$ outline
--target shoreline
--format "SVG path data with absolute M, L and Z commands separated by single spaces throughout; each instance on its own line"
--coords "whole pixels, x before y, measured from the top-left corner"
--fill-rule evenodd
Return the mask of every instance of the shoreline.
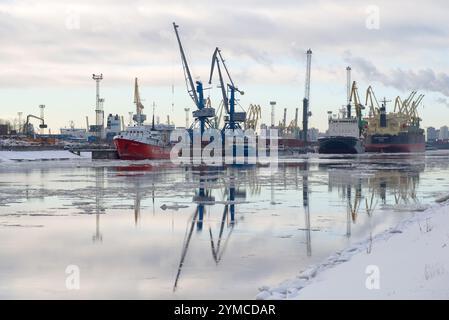
M 378 234 L 334 253 L 321 263 L 310 266 L 294 279 L 287 280 L 274 287 L 262 286 L 256 300 L 284 299 L 302 300 L 315 299 L 449 299 L 449 287 L 444 287 L 444 283 L 449 283 L 449 232 L 445 228 L 449 223 L 449 201 L 445 202 L 434 204 L 425 210 L 413 212 L 411 217 L 406 218 L 394 227 L 389 228 Z M 441 254 L 435 254 L 438 250 L 442 250 Z M 376 283 L 374 287 L 370 287 L 372 283 Z

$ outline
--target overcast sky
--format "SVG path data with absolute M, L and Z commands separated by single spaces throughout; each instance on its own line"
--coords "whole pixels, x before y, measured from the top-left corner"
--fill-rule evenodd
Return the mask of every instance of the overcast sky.
M 449 124 L 449 23 L 447 17 L 449 5 L 446 1 L 428 1 L 412 4 L 407 1 L 303 1 L 295 0 L 273 1 L 264 0 L 190 1 L 136 1 L 100 0 L 54 1 L 0 0 L 0 119 L 14 119 L 18 112 L 39 114 L 38 104 L 46 104 L 46 120 L 54 132 L 74 121 L 77 127 L 84 127 L 86 114 L 94 122 L 95 88 L 91 73 L 104 73 L 100 94 L 105 98 L 105 113 L 118 113 L 126 116 L 133 108 L 133 79 L 138 76 L 147 114 L 151 114 L 151 103 L 157 103 L 156 113 L 164 120 L 168 113 L 177 125 L 184 125 L 184 107 L 194 108 L 185 88 L 179 52 L 172 25 L 176 20 L 194 77 L 207 82 L 212 54 L 216 46 L 221 48 L 235 83 L 246 92 L 239 102 L 245 109 L 251 102 L 263 106 L 263 121 L 270 122 L 269 100 L 278 102 L 277 121 L 282 117 L 282 109 L 287 106 L 289 122 L 294 116 L 294 109 L 301 106 L 304 94 L 305 52 L 309 47 L 313 50 L 311 96 L 312 126 L 326 130 L 328 110 L 337 111 L 346 101 L 346 66 L 351 65 L 353 80 L 358 81 L 362 100 L 368 85 L 372 85 L 378 97 L 393 100 L 398 95 L 405 98 L 412 89 L 426 94 L 421 112 L 424 126 Z M 214 105 L 218 106 L 220 98 L 216 80 L 209 91 Z

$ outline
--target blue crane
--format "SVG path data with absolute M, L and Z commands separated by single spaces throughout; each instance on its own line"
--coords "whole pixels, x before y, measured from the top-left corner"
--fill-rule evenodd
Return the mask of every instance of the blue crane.
M 228 116 L 225 117 L 225 122 L 223 130 L 230 129 L 232 130 L 237 129 L 241 129 L 240 123 L 246 121 L 246 112 L 236 112 L 235 109 L 236 100 L 235 97 L 235 92 L 239 92 L 243 96 L 244 92 L 238 89 L 234 84 L 221 53 L 221 50 L 217 47 L 214 52 L 212 59 L 210 75 L 209 80 L 209 84 L 211 84 L 214 71 L 215 67 L 216 67 L 218 73 L 220 85 L 223 101 L 223 105 L 225 109 Z M 220 65 L 222 65 L 226 73 L 229 83 L 225 84 L 222 71 Z M 229 98 L 226 90 L 227 88 L 229 91 Z
M 205 130 L 206 125 L 211 126 L 209 118 L 214 117 L 215 115 L 215 109 L 210 107 L 206 107 L 204 96 L 204 92 L 203 85 L 201 81 L 196 81 L 194 85 L 191 73 L 184 51 L 178 32 L 179 26 L 173 21 L 173 25 L 179 47 L 180 51 L 184 74 L 186 82 L 188 92 L 195 104 L 198 110 L 193 111 L 192 114 L 195 119 L 194 123 L 192 125 L 192 129 L 198 121 L 200 125 L 200 131 L 202 137 Z

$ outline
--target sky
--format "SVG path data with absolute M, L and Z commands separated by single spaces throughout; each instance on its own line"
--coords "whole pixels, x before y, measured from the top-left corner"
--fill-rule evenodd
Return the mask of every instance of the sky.
M 411 3 L 407 1 L 357 1 L 243 0 L 214 1 L 96 0 L 59 1 L 0 0 L 0 119 L 14 120 L 18 113 L 39 115 L 39 105 L 45 104 L 45 120 L 54 133 L 74 120 L 76 127 L 86 127 L 85 116 L 94 124 L 95 84 L 91 75 L 102 73 L 101 91 L 106 115 L 110 113 L 124 115 L 126 123 L 129 112 L 134 110 L 133 97 L 134 78 L 138 77 L 145 111 L 150 119 L 154 101 L 156 114 L 164 121 L 168 115 L 179 127 L 185 124 L 185 107 L 195 108 L 186 90 L 181 62 L 172 23 L 176 21 L 194 78 L 204 82 L 214 107 L 218 108 L 221 98 L 217 78 L 208 86 L 211 58 L 216 46 L 221 49 L 234 82 L 245 94 L 238 99 L 243 110 L 251 104 L 261 104 L 263 122 L 270 123 L 270 101 L 277 101 L 276 121 L 280 121 L 287 107 L 287 122 L 293 119 L 296 107 L 302 107 L 306 66 L 306 49 L 313 49 L 310 93 L 311 125 L 323 131 L 327 128 L 327 110 L 337 112 L 346 102 L 346 66 L 352 66 L 352 79 L 358 82 L 360 99 L 364 100 L 366 88 L 372 85 L 378 99 L 394 100 L 396 96 L 407 97 L 413 89 L 425 95 L 421 109 L 422 125 L 439 127 L 449 123 L 449 24 L 447 17 L 449 3 L 439 0 Z

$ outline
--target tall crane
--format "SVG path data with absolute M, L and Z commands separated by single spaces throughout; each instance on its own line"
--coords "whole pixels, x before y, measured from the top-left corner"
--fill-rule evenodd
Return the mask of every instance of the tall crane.
M 354 105 L 356 116 L 358 120 L 359 129 L 359 133 L 361 136 L 365 127 L 366 123 L 362 118 L 362 110 L 366 108 L 361 104 L 361 101 L 359 96 L 358 89 L 356 81 L 353 81 L 351 90 L 349 98 L 348 110 L 350 110 L 350 106 L 352 102 Z M 374 95 L 375 102 L 377 103 L 377 101 Z
M 207 123 L 211 127 L 210 118 L 215 116 L 215 109 L 210 107 L 206 107 L 205 99 L 204 98 L 203 85 L 201 81 L 196 81 L 196 88 L 195 86 L 188 63 L 185 54 L 179 35 L 178 30 L 179 26 L 173 21 L 173 26 L 179 47 L 187 89 L 189 94 L 196 106 L 198 110 L 193 111 L 192 114 L 195 119 L 195 122 L 200 122 L 200 132 L 202 137 Z
M 248 111 L 247 119 L 245 121 L 245 130 L 250 129 L 257 130 L 258 126 L 259 119 L 261 118 L 261 109 L 260 105 L 256 105 L 250 104 Z
M 307 57 L 306 67 L 305 88 L 305 95 L 303 101 L 303 140 L 306 144 L 307 143 L 308 135 L 308 119 L 311 115 L 311 112 L 309 111 L 310 95 L 310 88 L 311 66 L 311 59 L 312 53 L 311 49 L 308 49 L 306 53 Z
M 138 82 L 138 78 L 136 76 L 135 80 L 134 93 L 134 102 L 136 106 L 136 113 L 133 117 L 133 119 L 138 125 L 142 125 L 146 119 L 146 114 L 145 116 L 142 112 L 144 108 L 144 106 L 141 101 L 139 90 Z
M 235 92 L 239 92 L 243 96 L 244 92 L 238 89 L 234 84 L 227 67 L 224 59 L 221 53 L 221 50 L 217 47 L 214 52 L 212 58 L 210 75 L 209 80 L 209 84 L 211 84 L 214 71 L 216 67 L 218 73 L 223 102 L 223 105 L 228 115 L 225 119 L 225 124 L 223 130 L 228 129 L 234 130 L 241 127 L 240 123 L 246 121 L 246 112 L 235 112 Z M 229 83 L 225 83 L 220 65 L 224 67 Z M 230 97 L 228 98 L 227 90 L 225 89 L 229 89 Z
M 380 115 L 380 107 L 377 99 L 371 86 L 370 85 L 367 89 L 366 94 L 365 105 L 368 106 L 369 106 L 369 116 L 372 117 L 376 117 L 379 113 Z

